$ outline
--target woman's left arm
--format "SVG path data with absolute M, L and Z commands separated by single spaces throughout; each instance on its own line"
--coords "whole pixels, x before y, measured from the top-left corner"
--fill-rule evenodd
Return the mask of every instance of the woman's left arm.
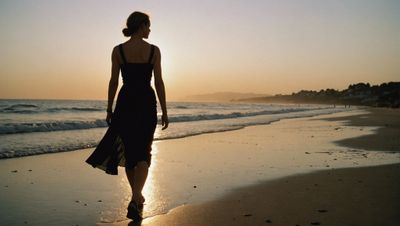
M 167 113 L 166 98 L 164 82 L 163 83 L 161 68 L 161 55 L 160 51 L 158 47 L 155 47 L 155 52 L 154 73 L 154 80 L 158 98 L 161 106 L 162 112 L 162 116 L 161 120 L 162 124 L 162 128 L 163 130 L 167 128 L 169 123 L 168 115 Z

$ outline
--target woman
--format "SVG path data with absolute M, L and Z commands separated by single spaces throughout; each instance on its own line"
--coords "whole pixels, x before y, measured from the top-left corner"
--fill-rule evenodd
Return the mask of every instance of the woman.
M 133 12 L 128 18 L 126 23 L 127 27 L 123 29 L 123 34 L 131 39 L 115 47 L 112 52 L 112 63 L 111 78 L 109 83 L 107 116 L 106 120 L 109 126 L 107 132 L 93 153 L 86 161 L 93 166 L 100 168 L 111 174 L 117 174 L 116 168 L 119 165 L 125 166 L 126 174 L 132 190 L 132 198 L 128 208 L 128 212 L 127 217 L 136 220 L 141 220 L 142 216 L 143 204 L 145 200 L 142 194 L 142 190 L 146 180 L 151 158 L 151 146 L 157 121 L 156 97 L 150 83 L 153 72 L 155 86 L 162 111 L 161 122 L 164 130 L 167 128 L 169 123 L 168 119 L 164 84 L 162 79 L 161 66 L 161 54 L 159 48 L 150 44 L 143 40 L 148 38 L 150 31 L 150 23 L 149 16 L 140 12 Z M 114 112 L 112 112 L 113 101 L 118 87 L 119 71 L 121 70 L 123 81 L 123 86 L 119 92 Z

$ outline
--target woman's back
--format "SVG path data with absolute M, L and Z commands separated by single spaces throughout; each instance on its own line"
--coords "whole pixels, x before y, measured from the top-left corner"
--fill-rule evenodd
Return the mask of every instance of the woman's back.
M 127 42 L 119 45 L 118 47 L 120 60 L 120 64 L 124 86 L 129 86 L 132 91 L 136 91 L 147 90 L 151 87 L 150 84 L 153 68 L 153 64 L 154 52 L 155 46 L 151 45 L 144 41 L 135 43 L 131 41 L 132 42 Z
M 148 60 L 150 56 L 151 52 L 152 45 L 142 40 L 136 41 L 132 41 L 130 40 L 126 42 L 122 44 L 121 43 L 123 52 L 125 54 L 125 58 L 127 63 L 148 63 Z M 121 55 L 119 57 L 120 62 L 122 63 L 123 59 Z M 153 63 L 153 61 L 150 62 Z

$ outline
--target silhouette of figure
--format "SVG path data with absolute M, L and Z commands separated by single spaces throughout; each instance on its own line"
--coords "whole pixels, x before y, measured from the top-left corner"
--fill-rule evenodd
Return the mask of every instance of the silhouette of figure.
M 86 162 L 95 167 L 105 170 L 107 174 L 118 175 L 117 166 L 124 166 L 129 183 L 132 189 L 132 198 L 128 208 L 127 217 L 137 222 L 142 220 L 143 203 L 146 201 L 142 194 L 142 190 L 146 180 L 151 160 L 151 147 L 157 122 L 157 103 L 155 93 L 150 84 L 153 72 L 155 86 L 162 111 L 161 124 L 165 130 L 169 124 L 167 112 L 165 92 L 161 69 L 161 54 L 158 47 L 143 40 L 148 38 L 150 31 L 150 23 L 149 16 L 141 12 L 133 12 L 128 18 L 126 23 L 127 27 L 123 29 L 123 33 L 129 40 L 114 47 L 112 54 L 112 69 L 108 92 L 108 104 L 106 120 L 109 126 L 108 130 L 94 151 Z M 123 85 L 119 91 L 114 112 L 112 112 L 113 103 L 117 88 L 120 70 L 122 75 Z

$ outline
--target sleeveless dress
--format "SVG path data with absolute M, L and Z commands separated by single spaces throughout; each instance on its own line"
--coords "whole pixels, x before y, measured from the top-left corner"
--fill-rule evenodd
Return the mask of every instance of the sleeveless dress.
M 147 63 L 127 63 L 121 43 L 119 49 L 123 62 L 120 66 L 123 80 L 123 85 L 119 91 L 114 112 L 111 118 L 111 124 L 96 148 L 86 161 L 89 164 L 103 170 L 109 174 L 118 175 L 118 166 L 123 166 L 127 168 L 134 168 L 139 161 L 146 161 L 150 167 L 151 161 L 151 146 L 157 122 L 157 105 L 155 93 L 150 84 L 153 70 L 153 64 L 151 63 L 154 53 L 154 46 L 151 44 L 151 52 Z

